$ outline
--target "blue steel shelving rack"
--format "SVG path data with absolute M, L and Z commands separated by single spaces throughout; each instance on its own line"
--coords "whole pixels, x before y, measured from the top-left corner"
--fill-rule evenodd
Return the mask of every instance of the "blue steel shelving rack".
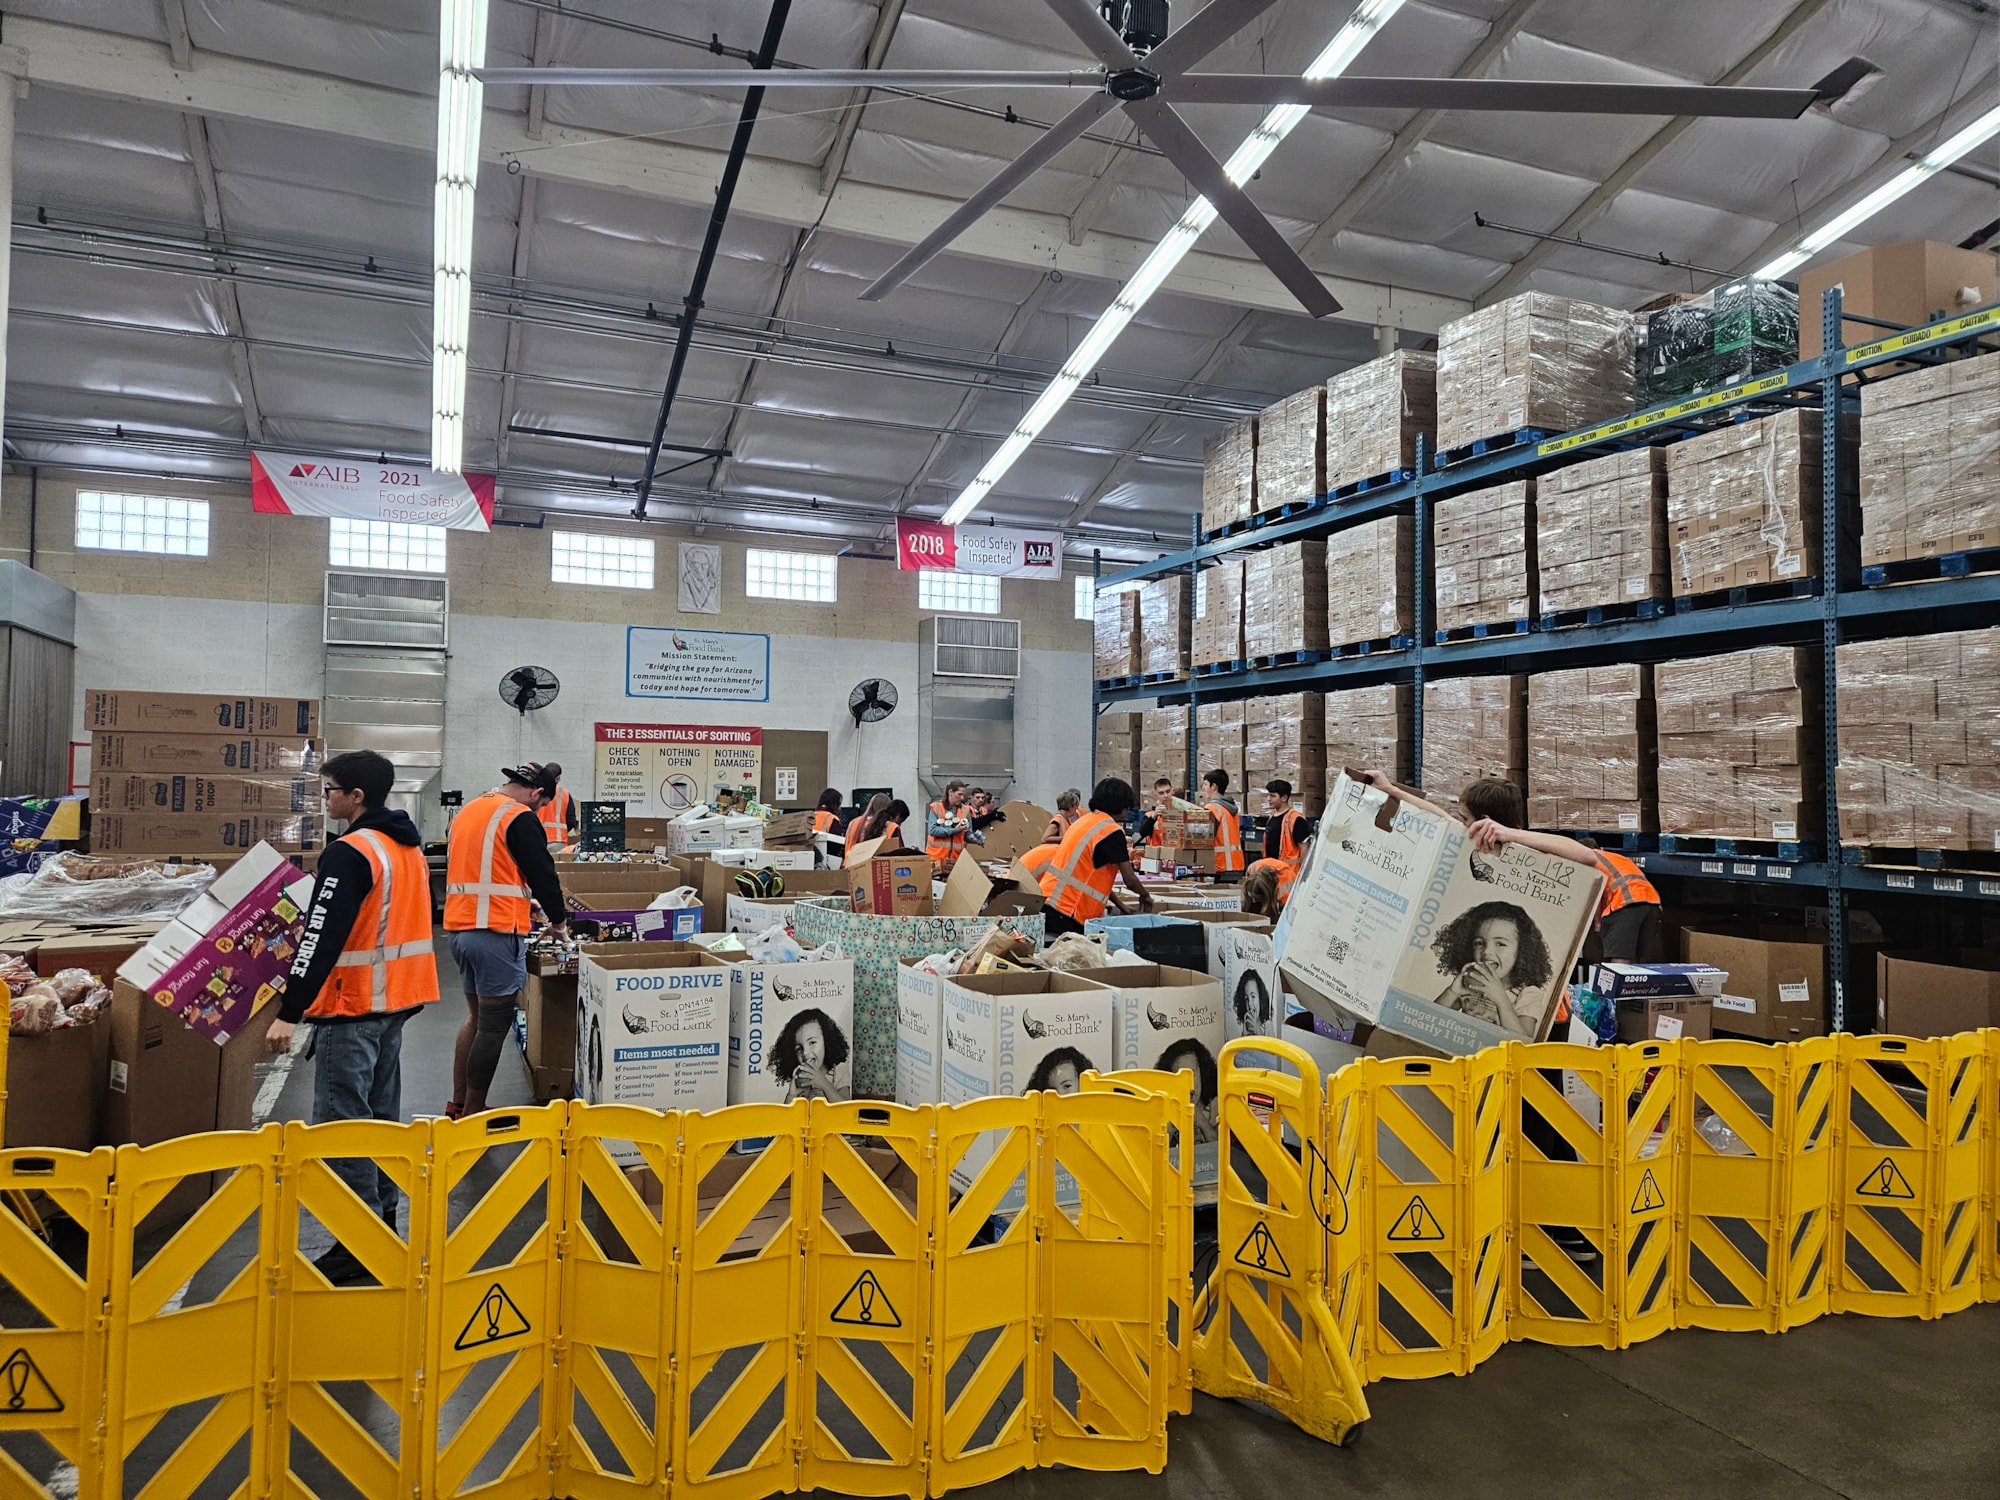
M 1763 645 L 1818 645 L 1823 656 L 1825 765 L 1837 764 L 1836 647 L 1844 640 L 1933 633 L 2000 624 L 2000 572 L 1862 588 L 1858 555 L 1839 524 L 1840 416 L 1858 411 L 1860 386 L 1892 363 L 1932 363 L 1949 354 L 1991 351 L 2000 335 L 2000 304 L 1909 330 L 1842 312 L 1837 288 L 1824 295 L 1822 355 L 1706 395 L 1650 407 L 1623 418 L 1440 468 L 1421 446 L 1414 476 L 1340 503 L 1320 495 L 1301 515 L 1204 542 L 1197 527 L 1191 547 L 1143 565 L 1107 572 L 1092 560 L 1097 589 L 1184 573 L 1192 580 L 1203 565 L 1245 551 L 1326 535 L 1388 515 L 1413 515 L 1415 643 L 1411 649 L 1112 689 L 1093 683 L 1093 716 L 1113 703 L 1147 701 L 1189 707 L 1189 785 L 1199 760 L 1196 703 L 1306 690 L 1323 691 L 1388 682 L 1413 684 L 1413 753 L 1420 769 L 1423 730 L 1422 685 L 1428 679 L 1502 671 L 1524 673 L 1626 661 L 1656 661 Z M 1548 471 L 1677 432 L 1714 426 L 1715 418 L 1752 403 L 1816 405 L 1822 410 L 1822 586 L 1819 595 L 1745 603 L 1635 620 L 1552 629 L 1445 644 L 1431 642 L 1430 507 L 1438 498 Z M 1825 775 L 1825 860 L 1793 861 L 1649 853 L 1640 860 L 1653 873 L 1824 889 L 1827 897 L 1833 1024 L 1845 1023 L 1846 892 L 1865 890 L 2000 901 L 2000 875 L 1843 864 L 1840 854 L 1836 777 Z M 1892 331 L 1855 347 L 1841 343 L 1845 324 L 1859 321 Z

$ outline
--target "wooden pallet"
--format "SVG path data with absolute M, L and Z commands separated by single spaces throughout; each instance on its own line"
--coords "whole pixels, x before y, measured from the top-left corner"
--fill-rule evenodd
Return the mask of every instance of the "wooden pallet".
M 1325 648 L 1284 652 L 1250 658 L 1252 667 L 1259 670 L 1281 667 L 1316 663 L 1331 659 L 1333 653 Z
M 1224 661 L 1200 663 L 1194 665 L 1192 669 L 1193 675 L 1200 677 L 1209 677 L 1227 675 L 1247 670 L 1251 667 L 1249 659 L 1233 659 Z
M 1913 868 L 1930 871 L 1943 870 L 1959 870 L 1975 874 L 2000 874 L 2000 851 L 1923 849 L 1906 847 L 1844 846 L 1841 851 L 1842 863 L 1852 866 Z
M 1356 498 L 1391 486 L 1405 483 L 1415 477 L 1417 471 L 1412 468 L 1398 468 L 1383 474 L 1361 479 L 1329 490 L 1327 499 L 1336 503 Z
M 1547 429 L 1525 427 L 1503 432 L 1439 451 L 1433 459 L 1433 470 L 1442 470 L 1470 460 L 1541 442 L 1554 434 Z
M 1603 850 L 1626 854 L 1634 854 L 1656 852 L 1660 847 L 1660 834 L 1614 830 L 1562 830 L 1568 837 L 1590 840 Z
M 1863 566 L 1862 583 L 1870 587 L 1909 582 L 1968 576 L 1974 574 L 2000 571 L 2000 547 L 1989 547 Z
M 1741 607 L 1750 604 L 1820 596 L 1823 583 L 1817 576 L 1792 580 L 1785 580 L 1696 594 L 1674 596 L 1673 607 L 1675 613 L 1684 614 L 1708 609 Z
M 1409 634 L 1399 634 L 1394 636 L 1365 641 L 1339 643 L 1331 648 L 1330 655 L 1336 659 L 1358 658 L 1376 654 L 1410 649 L 1414 644 L 1414 636 Z
M 1538 617 L 1537 629 L 1546 631 L 1632 620 L 1649 620 L 1661 617 L 1672 611 L 1672 600 L 1664 598 L 1616 602 L 1561 611 L 1545 612 Z
M 1815 841 L 1762 839 L 1661 833 L 1658 837 L 1659 853 L 1689 856 L 1709 855 L 1724 858 L 1765 859 L 1786 862 L 1816 861 L 1821 855 L 1821 845 Z
M 1531 628 L 1530 620 L 1524 619 L 1475 624 L 1435 630 L 1434 639 L 1436 645 L 1528 633 Z

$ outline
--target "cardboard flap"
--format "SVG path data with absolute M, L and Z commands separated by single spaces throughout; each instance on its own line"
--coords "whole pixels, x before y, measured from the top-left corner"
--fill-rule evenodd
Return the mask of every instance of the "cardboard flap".
M 985 853 L 988 858 L 997 861 L 1012 861 L 1022 853 L 1040 843 L 1053 813 L 1029 801 L 1016 799 L 1005 804 L 999 809 L 1004 818 L 988 825 L 983 832 Z
M 907 846 L 902 843 L 899 832 L 881 836 L 860 843 L 847 852 L 844 862 L 846 867 L 854 867 L 865 863 L 878 855 L 907 851 Z
M 1017 859 L 1013 861 L 1007 877 L 992 876 L 978 858 L 968 852 L 961 855 L 954 865 L 937 904 L 937 915 L 960 917 L 1018 915 L 1040 910 L 1043 904 L 1039 884 Z

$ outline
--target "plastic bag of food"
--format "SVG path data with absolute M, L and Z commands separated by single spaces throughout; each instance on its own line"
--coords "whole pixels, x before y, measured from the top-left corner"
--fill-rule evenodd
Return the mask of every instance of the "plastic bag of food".
M 10 1032 L 15 1035 L 34 1036 L 47 1034 L 66 1021 L 65 1012 L 52 990 L 44 986 L 38 986 L 13 996 L 10 1002 Z
M 165 920 L 174 917 L 212 884 L 219 872 L 208 864 L 173 865 L 149 860 L 121 860 L 63 852 L 28 874 L 0 878 L 0 918 L 48 917 L 69 920 Z
M 59 971 L 48 980 L 48 984 L 66 1008 L 81 1000 L 89 991 L 97 986 L 96 977 L 88 970 L 80 968 L 67 968 Z
M 1045 969 L 1071 972 L 1105 967 L 1113 960 L 1105 936 L 1068 933 L 1056 938 L 1036 959 Z
M 989 957 L 1017 966 L 1030 962 L 1034 951 L 1033 941 L 1001 928 L 997 923 L 986 928 L 966 950 L 957 971 L 962 974 L 985 972 L 979 965 Z

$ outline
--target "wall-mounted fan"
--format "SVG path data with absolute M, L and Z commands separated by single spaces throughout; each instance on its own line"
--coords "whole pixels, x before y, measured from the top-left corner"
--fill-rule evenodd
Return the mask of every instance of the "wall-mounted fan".
M 851 691 L 848 706 L 857 728 L 863 723 L 876 722 L 887 718 L 897 706 L 898 694 L 894 684 L 884 679 L 870 679 L 860 683 Z
M 557 699 L 560 688 L 558 678 L 548 669 L 540 666 L 526 665 L 512 670 L 501 679 L 498 689 L 502 700 L 522 714 L 545 707 Z
M 1792 118 L 1832 93 L 1828 85 L 1788 88 L 1406 77 L 1315 77 L 1198 73 L 1187 71 L 1266 11 L 1276 0 L 1213 0 L 1180 26 L 1170 26 L 1168 0 L 1046 0 L 1099 63 L 1096 69 L 1056 71 L 814 69 L 490 68 L 475 70 L 486 84 L 743 89 L 756 88 L 1083 89 L 1088 95 L 862 293 L 864 300 L 880 299 L 948 246 L 1105 115 L 1119 108 L 1314 317 L 1340 311 L 1338 301 L 1205 146 L 1176 106 L 1241 105 L 1423 110 L 1517 111 L 1614 115 Z

